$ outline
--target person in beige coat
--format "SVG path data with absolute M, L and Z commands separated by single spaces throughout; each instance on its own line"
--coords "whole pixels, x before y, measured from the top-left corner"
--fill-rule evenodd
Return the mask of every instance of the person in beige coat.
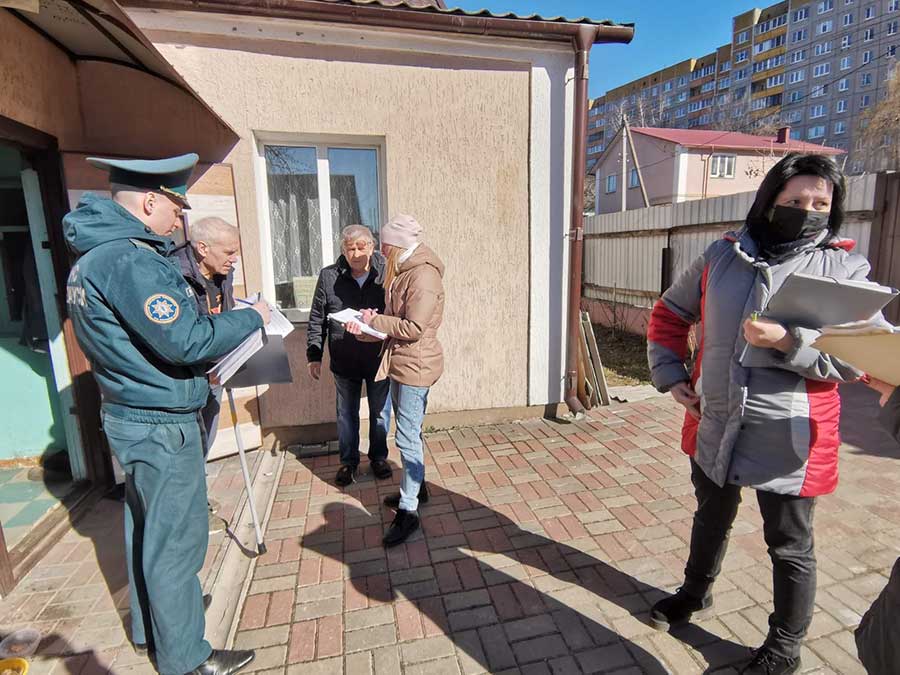
M 412 216 L 398 215 L 382 227 L 380 234 L 382 252 L 387 259 L 385 278 L 385 310 L 383 315 L 371 309 L 363 310 L 361 320 L 375 329 L 387 334 L 380 367 L 376 380 L 390 378 L 392 399 L 397 428 L 396 442 L 402 458 L 403 474 L 399 495 L 388 496 L 384 503 L 397 509 L 395 518 L 383 539 L 384 545 L 390 547 L 401 543 L 419 528 L 418 504 L 427 502 L 428 495 L 424 480 L 424 447 L 422 439 L 422 427 L 430 387 L 441 377 L 444 367 L 443 351 L 437 335 L 442 320 L 444 304 L 443 264 L 436 254 L 422 242 L 423 228 Z M 350 324 L 346 330 L 358 335 L 361 327 Z

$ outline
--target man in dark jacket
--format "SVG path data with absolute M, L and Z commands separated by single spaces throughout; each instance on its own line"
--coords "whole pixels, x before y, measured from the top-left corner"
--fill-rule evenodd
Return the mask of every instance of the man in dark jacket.
M 855 635 L 859 658 L 870 675 L 893 675 L 900 672 L 900 557 L 894 564 L 888 583 L 863 617 Z M 900 443 L 900 389 L 876 380 L 870 380 L 869 385 L 881 394 L 880 403 L 882 407 L 879 419 L 892 436 Z
M 216 217 L 206 217 L 190 224 L 189 241 L 174 250 L 172 256 L 179 264 L 182 275 L 191 287 L 197 300 L 199 314 L 203 316 L 215 315 L 234 309 L 233 273 L 240 251 L 239 230 L 223 219 Z M 201 413 L 204 425 L 204 458 L 208 455 L 215 440 L 221 406 L 222 386 L 215 385 L 210 388 L 210 396 Z
M 382 343 L 361 341 L 345 331 L 343 325 L 329 320 L 328 315 L 348 308 L 357 309 L 374 308 L 382 312 L 385 305 L 383 284 L 384 258 L 375 249 L 375 240 L 370 229 L 360 225 L 352 225 L 342 230 L 342 254 L 336 263 L 322 269 L 317 282 L 309 318 L 307 349 L 308 369 L 313 379 L 319 380 L 326 335 L 328 339 L 331 370 L 335 379 L 337 394 L 336 404 L 341 466 L 336 477 L 336 484 L 346 486 L 356 481 L 359 461 L 359 412 L 362 384 L 366 385 L 370 423 L 368 456 L 372 473 L 378 479 L 387 479 L 393 474 L 388 461 L 387 435 L 390 423 L 389 380 L 374 381 L 379 366 Z
M 204 606 L 199 577 L 207 549 L 206 487 L 198 413 L 208 399 L 209 389 L 204 366 L 232 349 L 269 320 L 268 305 L 259 303 L 249 310 L 212 317 L 199 316 L 196 304 L 177 267 L 166 257 L 173 247 L 169 237 L 181 224 L 181 210 L 187 208 L 186 183 L 198 156 L 192 154 L 166 160 L 150 161 L 88 158 L 90 164 L 110 171 L 112 200 L 85 194 L 76 209 L 64 218 L 65 236 L 70 247 L 79 257 L 67 280 L 67 305 L 78 342 L 89 360 L 102 395 L 103 430 L 126 476 L 125 543 L 129 578 L 133 641 L 138 648 L 154 647 L 157 668 L 162 675 L 231 675 L 253 660 L 252 651 L 215 651 L 204 638 Z

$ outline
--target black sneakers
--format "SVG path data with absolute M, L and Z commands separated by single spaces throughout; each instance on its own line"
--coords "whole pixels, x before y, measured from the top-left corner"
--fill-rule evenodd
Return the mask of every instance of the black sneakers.
M 394 509 L 398 509 L 401 496 L 399 492 L 388 495 L 384 498 L 383 503 L 387 506 Z M 420 487 L 418 498 L 419 504 L 426 504 L 429 500 L 429 495 L 426 483 L 423 481 Z
M 702 618 L 712 606 L 712 596 L 708 593 L 702 598 L 698 598 L 685 592 L 681 587 L 676 593 L 658 602 L 651 608 L 650 617 L 650 625 L 658 630 L 667 631 L 672 628 L 688 623 L 693 617 Z
M 384 480 L 389 479 L 392 475 L 392 469 L 389 463 L 385 460 L 378 459 L 370 461 L 370 470 L 377 480 Z
M 355 482 L 356 482 L 358 470 L 357 467 L 348 465 L 342 465 L 336 474 L 335 483 L 341 487 L 345 487 Z
M 399 509 L 390 527 L 383 537 L 383 545 L 386 547 L 391 547 L 402 543 L 412 534 L 419 529 L 419 519 L 416 513 Z
M 741 675 L 789 675 L 798 672 L 801 666 L 800 658 L 789 658 L 778 655 L 769 650 L 770 649 L 764 646 L 755 651 L 754 657 L 749 664 L 740 671 Z

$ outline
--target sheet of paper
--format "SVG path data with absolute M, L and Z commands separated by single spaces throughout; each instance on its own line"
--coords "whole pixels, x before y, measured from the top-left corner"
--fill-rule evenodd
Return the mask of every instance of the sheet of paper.
M 362 313 L 358 310 L 348 308 L 337 312 L 329 314 L 328 318 L 344 325 L 352 321 L 359 323 L 363 333 L 384 341 L 388 336 L 384 333 L 376 330 L 365 324 L 360 321 Z

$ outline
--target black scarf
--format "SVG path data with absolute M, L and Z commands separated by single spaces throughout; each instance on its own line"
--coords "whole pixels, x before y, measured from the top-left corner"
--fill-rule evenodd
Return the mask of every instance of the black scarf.
M 749 232 L 758 245 L 761 257 L 768 259 L 775 258 L 790 254 L 814 242 L 828 228 L 830 213 L 812 211 L 786 206 L 777 205 L 769 212 L 768 216 L 748 221 Z

